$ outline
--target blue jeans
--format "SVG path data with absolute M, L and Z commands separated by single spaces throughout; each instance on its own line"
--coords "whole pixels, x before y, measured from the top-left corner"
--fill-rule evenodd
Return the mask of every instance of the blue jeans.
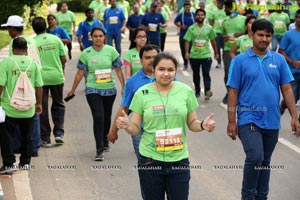
M 183 36 L 181 37 L 180 35 L 179 39 L 179 43 L 181 52 L 182 59 L 183 57 L 184 66 L 187 66 L 188 65 L 188 61 L 189 60 L 185 59 L 185 39 L 184 41 Z M 190 44 L 190 47 L 189 52 L 190 52 L 192 44 L 191 46 Z
M 272 43 L 271 41 L 272 47 L 272 51 L 276 51 L 278 46 L 279 45 L 282 38 L 282 36 L 278 35 L 273 35 L 272 38 Z
M 40 115 L 36 114 L 34 116 L 34 129 L 32 137 L 33 149 L 33 153 L 37 153 L 39 149 L 40 145 L 40 125 L 39 116 Z M 21 147 L 21 133 L 19 127 L 20 126 L 17 126 L 15 138 L 15 151 L 19 152 Z
M 111 35 L 107 34 L 106 36 L 107 40 L 107 44 L 111 46 L 113 46 L 113 39 L 115 43 L 115 47 L 118 52 L 120 55 L 121 57 L 121 34 L 117 35 Z
M 217 33 L 217 37 L 215 39 L 216 41 L 217 51 L 219 55 L 219 59 L 217 60 L 218 64 L 221 64 L 221 49 L 224 49 L 224 40 L 221 33 Z
M 139 144 L 143 133 L 143 129 L 141 129 L 141 130 L 137 135 L 133 135 L 131 136 L 132 138 L 132 142 L 133 146 L 137 159 L 139 159 L 139 154 L 140 156 L 139 151 Z
M 295 102 L 297 102 L 299 99 L 300 82 L 300 75 L 299 73 L 295 73 L 293 74 L 294 80 L 295 81 L 290 82 L 293 92 L 295 98 Z M 286 104 L 284 100 L 282 100 L 281 104 L 282 108 L 286 109 L 287 108 Z
M 160 38 L 160 34 L 158 37 L 159 38 L 150 38 L 148 35 L 148 39 L 149 43 L 157 46 L 160 48 L 161 48 Z
M 138 165 L 138 169 L 140 182 L 142 190 L 144 194 L 144 200 L 164 200 L 166 192 L 168 195 L 168 200 L 188 200 L 190 175 L 189 162 L 187 158 L 180 161 L 174 162 L 163 162 L 151 159 L 140 155 Z
M 242 193 L 242 198 L 249 199 L 262 200 L 266 200 L 268 195 L 269 189 L 270 169 L 270 163 L 272 154 L 278 141 L 278 130 L 272 130 L 262 129 L 251 123 L 251 124 L 242 125 L 238 127 L 239 133 L 239 137 L 242 143 L 246 157 L 244 165 L 243 181 L 241 195 Z M 259 168 L 257 167 L 263 167 L 264 169 Z
M 191 58 L 190 61 L 191 66 L 193 71 L 193 80 L 195 88 L 195 92 L 198 93 L 200 93 L 200 65 L 202 68 L 202 78 L 203 76 L 205 95 L 207 91 L 210 90 L 211 86 L 210 70 L 211 69 L 212 59 L 210 58 L 199 59 L 195 59 Z

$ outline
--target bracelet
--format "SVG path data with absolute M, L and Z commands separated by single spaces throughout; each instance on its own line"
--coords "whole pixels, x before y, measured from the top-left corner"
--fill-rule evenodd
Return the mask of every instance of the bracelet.
M 204 130 L 205 130 L 203 126 L 204 120 L 202 120 L 200 124 L 201 129 Z

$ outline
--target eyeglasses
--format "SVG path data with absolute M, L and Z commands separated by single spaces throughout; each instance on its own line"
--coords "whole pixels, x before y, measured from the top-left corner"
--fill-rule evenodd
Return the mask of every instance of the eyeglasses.
M 140 36 L 136 36 L 137 39 L 146 39 L 147 38 L 146 34 L 145 36 L 138 35 Z

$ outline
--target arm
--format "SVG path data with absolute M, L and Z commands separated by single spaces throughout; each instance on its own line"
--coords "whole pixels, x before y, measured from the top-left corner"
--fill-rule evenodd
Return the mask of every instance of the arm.
M 237 99 L 239 91 L 239 90 L 229 87 L 228 88 L 228 101 L 227 105 L 228 119 L 227 130 L 227 134 L 233 139 L 231 140 L 236 140 L 237 133 L 236 114 Z
M 3 86 L 0 86 L 0 106 L 1 104 L 1 99 L 3 90 Z
M 120 117 L 117 118 L 117 127 L 120 129 L 125 129 L 127 133 L 128 133 L 131 135 L 135 135 L 139 133 L 141 129 L 142 119 L 143 119 L 142 115 L 138 114 L 139 113 L 132 112 L 132 116 L 130 122 L 127 115 L 124 110 L 123 110 Z
M 77 73 L 76 73 L 72 87 L 70 91 L 68 92 L 67 97 L 71 96 L 75 93 L 76 89 L 78 86 L 81 80 L 84 75 L 85 71 L 84 73 L 84 70 L 82 70 L 78 69 Z
M 213 48 L 214 53 L 214 57 L 217 61 L 219 59 L 218 50 L 217 52 L 217 47 L 215 39 L 211 40 L 209 41 L 211 41 L 211 45 Z
M 74 20 L 72 24 L 73 24 L 73 35 L 75 35 L 76 27 L 76 21 Z
M 131 66 L 125 66 L 125 78 L 126 80 L 131 77 Z
M 118 131 L 119 129 L 117 125 L 117 121 L 118 117 L 122 117 L 122 113 L 123 109 L 126 114 L 128 114 L 129 110 L 129 109 L 121 105 L 120 106 L 118 112 L 117 112 L 111 128 L 107 136 L 108 140 L 113 143 L 115 143 L 115 142 L 118 138 Z
M 189 51 L 190 47 L 190 42 L 186 40 L 185 41 L 185 58 L 188 60 L 190 57 Z
M 295 132 L 295 135 L 296 133 L 298 138 L 300 135 L 300 127 L 299 122 L 297 118 L 297 115 L 295 103 L 293 91 L 291 86 L 290 83 L 288 83 L 280 86 L 282 94 L 288 109 L 291 117 L 291 123 L 292 131 Z
M 60 56 L 60 59 L 63 66 L 66 62 L 67 61 L 66 56 Z
M 117 68 L 115 68 L 115 70 L 116 72 L 121 85 L 121 93 L 123 96 L 123 92 L 125 83 L 123 73 L 121 67 Z
M 79 46 L 81 51 L 83 51 L 84 50 L 84 46 L 82 42 L 82 35 L 77 35 Z
M 300 67 L 300 60 L 294 60 L 289 57 L 285 52 L 285 51 L 279 48 L 278 53 L 282 54 L 285 58 L 287 62 L 293 66 L 293 67 L 298 68 Z
M 37 87 L 35 88 L 36 92 L 36 108 L 35 106 L 36 110 L 36 114 L 41 114 L 42 112 L 42 94 L 43 92 L 42 87 Z
M 126 20 L 124 19 L 122 22 L 122 26 L 120 30 L 120 32 L 124 33 L 125 31 L 126 24 Z
M 213 119 L 214 114 L 212 113 L 206 117 L 203 121 L 201 121 L 198 119 L 195 111 L 192 112 L 188 114 L 187 124 L 189 129 L 194 132 L 198 132 L 203 130 L 207 130 L 208 132 L 212 132 L 214 129 L 216 125 L 215 126 L 215 121 Z
M 230 51 L 230 57 L 231 59 L 235 57 L 236 52 L 238 48 L 237 44 L 235 43 L 234 42 Z

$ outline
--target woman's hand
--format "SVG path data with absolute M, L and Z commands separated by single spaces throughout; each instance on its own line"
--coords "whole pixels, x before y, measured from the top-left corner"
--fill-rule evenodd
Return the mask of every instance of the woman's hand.
M 118 128 L 121 129 L 125 129 L 129 127 L 129 123 L 130 123 L 127 115 L 123 109 L 122 112 L 121 116 L 117 118 L 116 123 Z
M 208 130 L 206 131 L 211 132 L 215 129 L 216 123 L 213 119 L 214 115 L 214 113 L 212 113 L 206 117 L 203 121 L 202 127 L 203 125 L 204 130 Z

